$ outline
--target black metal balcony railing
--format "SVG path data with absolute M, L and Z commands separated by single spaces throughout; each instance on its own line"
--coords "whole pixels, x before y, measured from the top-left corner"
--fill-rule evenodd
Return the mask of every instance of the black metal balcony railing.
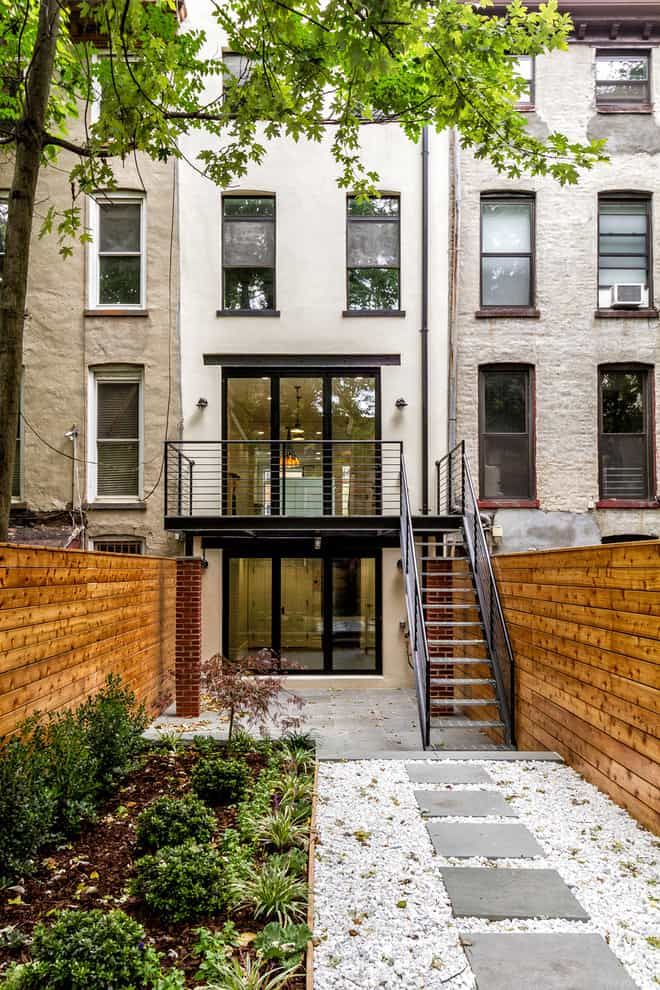
M 275 441 L 167 441 L 165 455 L 165 514 L 166 518 L 203 517 L 353 517 L 398 516 L 400 509 L 401 443 L 367 440 L 312 441 L 288 439 Z

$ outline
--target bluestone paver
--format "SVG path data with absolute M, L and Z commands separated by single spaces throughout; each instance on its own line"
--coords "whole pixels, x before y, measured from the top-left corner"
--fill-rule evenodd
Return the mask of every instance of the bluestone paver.
M 434 849 L 440 856 L 466 858 L 476 857 L 493 858 L 526 858 L 541 857 L 545 855 L 544 851 L 531 833 L 523 825 L 517 824 L 485 823 L 459 823 L 429 822 L 427 826 Z
M 556 990 L 635 990 L 636 985 L 601 936 L 595 934 L 483 933 L 465 932 L 461 938 L 479 990 Z
M 451 791 L 415 791 L 415 797 L 423 817 L 477 817 L 498 816 L 510 818 L 518 817 L 517 813 L 498 791 L 487 790 L 479 791 L 455 790 Z
M 414 783 L 451 784 L 494 784 L 493 779 L 483 768 L 466 764 L 455 763 L 438 765 L 419 763 L 411 763 L 406 766 L 409 779 Z
M 559 918 L 582 921 L 589 920 L 589 916 L 579 903 L 556 871 L 540 869 L 504 869 L 461 867 L 449 867 L 441 869 L 441 875 L 450 899 L 454 916 L 484 918 L 496 921 L 521 918 Z

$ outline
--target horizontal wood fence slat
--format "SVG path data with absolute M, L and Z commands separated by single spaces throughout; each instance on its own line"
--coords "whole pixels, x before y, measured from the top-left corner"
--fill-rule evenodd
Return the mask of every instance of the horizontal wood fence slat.
M 175 659 L 176 613 L 176 563 L 175 559 L 6 545 L 0 545 L 0 736 L 12 732 L 22 720 L 37 711 L 55 712 L 81 703 L 100 688 L 109 673 L 119 674 L 151 711 L 169 688 Z
M 567 762 L 654 832 L 660 834 L 660 541 L 499 555 L 494 558 L 494 566 L 516 662 L 516 713 L 518 746 L 525 749 L 557 750 Z

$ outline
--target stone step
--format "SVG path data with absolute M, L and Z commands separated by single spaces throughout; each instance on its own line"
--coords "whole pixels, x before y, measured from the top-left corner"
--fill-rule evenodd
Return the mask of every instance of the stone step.
M 434 849 L 438 854 L 445 857 L 468 858 L 482 857 L 487 859 L 544 857 L 545 853 L 532 834 L 525 826 L 518 824 L 484 823 L 459 823 L 429 822 L 427 827 Z
M 407 763 L 406 770 L 409 778 L 413 783 L 452 784 L 493 784 L 493 778 L 481 767 L 457 763 L 436 764 L 421 762 Z
M 505 921 L 511 919 L 562 919 L 578 921 L 589 921 L 589 916 L 556 871 L 549 869 L 498 869 L 475 867 L 447 867 L 442 869 L 440 874 L 450 899 L 454 917 L 482 918 L 494 921 Z M 571 983 L 564 983 L 565 988 L 572 988 Z M 517 981 L 509 986 L 521 987 Z M 596 984 L 593 989 L 600 988 L 603 984 Z
M 436 791 L 415 790 L 414 794 L 423 818 L 464 817 L 470 818 L 495 816 L 507 818 L 516 818 L 519 816 L 510 803 L 506 801 L 499 791 L 491 790 L 470 791 L 466 790 Z

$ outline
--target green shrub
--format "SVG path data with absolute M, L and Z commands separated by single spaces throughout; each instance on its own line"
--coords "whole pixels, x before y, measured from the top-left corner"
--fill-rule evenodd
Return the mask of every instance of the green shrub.
M 254 737 L 249 733 L 241 728 L 237 728 L 233 733 L 231 738 L 227 743 L 227 753 L 231 755 L 238 756 L 250 754 L 256 754 L 269 755 L 275 746 L 270 739 L 258 739 Z
M 26 967 L 26 980 L 20 986 L 58 990 L 131 990 L 135 988 L 150 987 L 160 974 L 159 958 L 154 949 L 145 944 L 145 933 L 141 926 L 121 910 L 113 910 L 107 913 L 100 910 L 66 910 L 58 913 L 52 925 L 38 924 L 35 928 L 31 951 L 33 962 Z
M 15 736 L 0 739 L 0 859 L 0 885 L 11 882 L 30 869 L 37 850 L 49 837 L 52 831 L 55 812 L 54 796 L 45 775 L 44 751 L 34 745 L 32 735 L 33 723 L 28 723 Z
M 246 764 L 239 760 L 231 759 L 226 759 L 218 755 L 203 756 L 195 766 L 191 775 L 192 788 L 198 796 L 214 804 L 227 804 L 237 802 L 243 795 L 249 775 L 249 769 Z
M 271 922 L 260 931 L 253 943 L 254 948 L 264 961 L 274 961 L 286 969 L 293 969 L 300 965 L 308 942 L 312 936 L 311 930 L 304 924 L 283 926 L 276 922 Z
M 136 862 L 136 876 L 131 885 L 131 892 L 142 898 L 151 911 L 172 922 L 187 921 L 216 912 L 227 899 L 227 893 L 222 861 L 218 852 L 208 845 L 188 841 L 178 846 L 164 847 L 154 854 L 143 857 Z
M 195 795 L 187 795 L 180 798 L 162 797 L 152 802 L 137 818 L 137 845 L 142 850 L 154 851 L 166 846 L 177 846 L 188 840 L 192 840 L 202 843 L 207 842 L 212 838 L 216 825 L 216 819 L 212 811 Z
M 308 828 L 299 822 L 293 808 L 282 806 L 275 811 L 265 816 L 255 823 L 255 837 L 258 842 L 268 847 L 278 850 L 285 850 L 295 847 L 305 847 L 308 837 Z
M 220 745 L 218 740 L 210 736 L 202 735 L 195 735 L 192 740 L 193 747 L 201 754 L 208 755 L 218 752 Z
M 291 848 L 285 852 L 273 853 L 270 857 L 270 861 L 274 863 L 280 862 L 285 870 L 297 876 L 306 879 L 308 874 L 309 864 L 308 853 L 305 849 L 299 848 Z
M 86 729 L 76 712 L 68 711 L 55 715 L 49 715 L 46 722 L 38 725 L 34 733 L 34 745 L 43 749 L 45 778 L 52 792 L 55 803 L 55 815 L 54 826 L 55 832 L 64 835 L 72 835 L 79 831 L 82 823 L 93 818 L 101 789 L 97 774 L 98 764 L 91 748 Z
M 149 722 L 144 706 L 138 706 L 133 691 L 123 684 L 119 676 L 110 674 L 100 691 L 78 709 L 78 717 L 86 731 L 91 751 L 97 763 L 97 780 L 102 791 L 108 791 L 116 781 L 124 776 L 135 766 L 136 757 L 146 748 L 142 735 Z
M 307 900 L 307 885 L 298 877 L 289 871 L 281 859 L 272 857 L 260 867 L 252 867 L 247 875 L 237 883 L 233 883 L 231 892 L 239 909 L 250 909 L 256 919 L 276 920 L 283 925 L 302 920 L 305 916 Z

